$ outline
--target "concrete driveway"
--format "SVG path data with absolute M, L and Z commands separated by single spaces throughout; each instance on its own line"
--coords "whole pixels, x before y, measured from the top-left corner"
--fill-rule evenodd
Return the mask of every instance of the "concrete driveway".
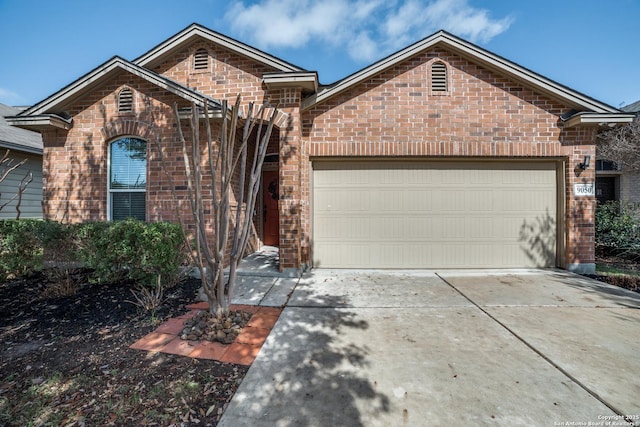
M 300 280 L 279 320 L 218 425 L 223 426 L 357 426 L 504 425 L 629 425 L 620 415 L 640 424 L 640 295 L 557 270 L 461 271 L 341 271 L 313 270 Z

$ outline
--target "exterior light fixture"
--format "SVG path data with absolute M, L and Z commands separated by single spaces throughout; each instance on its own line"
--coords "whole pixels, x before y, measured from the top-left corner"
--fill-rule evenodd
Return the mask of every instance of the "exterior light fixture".
M 591 157 L 590 155 L 585 155 L 584 158 L 583 162 L 582 162 L 578 164 L 578 168 L 582 170 L 586 170 L 590 165 L 590 161 Z

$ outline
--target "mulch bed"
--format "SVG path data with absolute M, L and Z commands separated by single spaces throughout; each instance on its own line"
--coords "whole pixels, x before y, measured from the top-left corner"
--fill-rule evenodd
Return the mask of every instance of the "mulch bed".
M 83 284 L 73 296 L 57 297 L 44 276 L 40 276 L 0 283 L 0 426 L 49 425 L 71 426 L 76 425 L 144 425 L 183 426 L 200 425 L 215 426 L 249 367 L 208 360 L 200 360 L 168 354 L 143 352 L 129 349 L 129 345 L 150 332 L 167 319 L 181 315 L 187 311 L 185 306 L 194 302 L 200 282 L 190 279 L 167 291 L 165 303 L 154 312 L 143 311 L 132 302 L 134 298 L 128 284 L 100 285 Z
M 607 267 L 623 270 L 634 274 L 600 274 L 589 276 L 597 280 L 637 292 L 640 292 L 640 260 L 635 257 L 627 257 L 617 256 L 609 254 L 597 253 L 596 260 L 597 264 L 602 267 Z

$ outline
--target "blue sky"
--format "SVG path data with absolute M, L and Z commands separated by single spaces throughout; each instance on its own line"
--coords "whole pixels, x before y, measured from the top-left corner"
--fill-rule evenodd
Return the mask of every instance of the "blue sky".
M 442 28 L 549 78 L 616 107 L 640 100 L 640 0 L 519 0 L 515 1 L 485 0 L 270 0 L 252 1 L 192 0 L 64 0 L 52 1 L 30 0 L 0 0 L 0 103 L 12 105 L 29 105 L 42 100 L 117 54 L 131 61 L 194 22 L 244 42 L 306 69 L 318 71 L 321 84 L 334 82 Z

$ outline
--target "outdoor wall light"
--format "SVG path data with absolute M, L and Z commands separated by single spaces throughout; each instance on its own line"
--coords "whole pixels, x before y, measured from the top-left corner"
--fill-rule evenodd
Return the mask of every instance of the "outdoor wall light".
M 586 170 L 590 165 L 590 161 L 591 157 L 590 155 L 585 155 L 584 158 L 583 162 L 578 164 L 578 168 L 582 170 Z

